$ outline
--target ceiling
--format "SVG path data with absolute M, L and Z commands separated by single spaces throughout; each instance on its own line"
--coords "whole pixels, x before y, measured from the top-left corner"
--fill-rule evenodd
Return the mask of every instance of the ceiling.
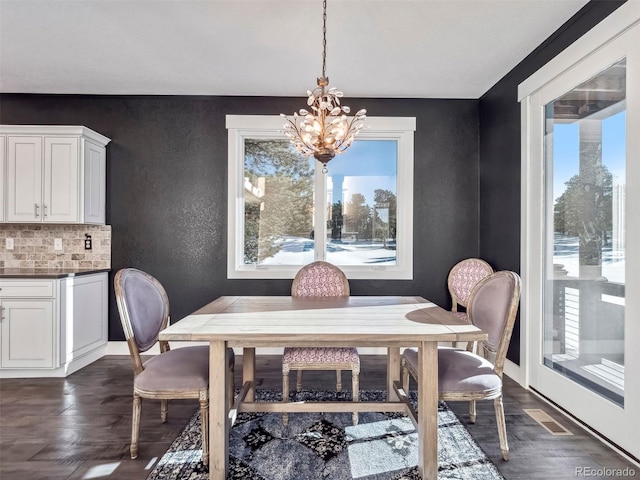
M 104 94 L 302 96 L 314 86 L 322 68 L 322 0 L 0 0 L 0 93 Z M 585 4 L 586 0 L 327 0 L 327 73 L 331 84 L 352 97 L 425 98 L 479 98 Z

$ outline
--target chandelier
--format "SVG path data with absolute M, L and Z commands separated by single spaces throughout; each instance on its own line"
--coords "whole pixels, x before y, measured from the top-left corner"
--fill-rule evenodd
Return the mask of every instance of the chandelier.
M 306 156 L 312 156 L 323 164 L 323 172 L 327 173 L 327 163 L 337 155 L 344 152 L 352 143 L 355 137 L 363 127 L 366 116 L 366 110 L 362 109 L 349 119 L 350 107 L 340 104 L 343 93 L 334 87 L 328 88 L 329 80 L 326 74 L 326 0 L 323 0 L 323 35 L 322 76 L 317 79 L 317 86 L 313 91 L 307 90 L 307 104 L 310 110 L 303 108 L 293 114 L 293 118 L 280 114 L 288 121 L 284 126 L 284 133 L 299 152 Z

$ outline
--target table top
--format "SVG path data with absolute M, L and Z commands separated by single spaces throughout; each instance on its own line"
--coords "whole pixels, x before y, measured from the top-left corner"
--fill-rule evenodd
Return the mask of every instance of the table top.
M 421 297 L 413 296 L 293 297 L 287 296 L 223 296 L 160 332 L 160 340 L 227 341 L 229 346 L 393 346 L 410 347 L 419 346 L 422 341 L 472 341 L 486 339 L 486 334 L 476 327 L 465 323 L 453 314 Z

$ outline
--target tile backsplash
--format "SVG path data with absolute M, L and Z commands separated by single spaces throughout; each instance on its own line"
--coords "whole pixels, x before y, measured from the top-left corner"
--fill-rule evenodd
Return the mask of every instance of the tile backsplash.
M 111 225 L 45 225 L 23 224 L 0 224 L 0 268 L 111 268 Z M 92 250 L 85 250 L 85 234 L 91 235 Z M 62 250 L 55 250 L 54 239 L 62 239 Z M 13 239 L 14 249 L 9 251 L 6 247 L 8 237 Z

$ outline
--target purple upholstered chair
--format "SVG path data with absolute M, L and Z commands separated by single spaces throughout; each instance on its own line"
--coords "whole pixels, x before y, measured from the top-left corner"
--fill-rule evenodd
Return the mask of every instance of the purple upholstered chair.
M 169 321 L 169 302 L 166 292 L 158 280 L 146 273 L 133 268 L 126 268 L 117 272 L 114 279 L 115 295 L 122 325 L 132 359 L 134 372 L 132 430 L 130 451 L 132 458 L 136 458 L 138 453 L 139 429 L 142 398 L 160 399 L 161 403 L 161 420 L 166 423 L 168 400 L 194 398 L 199 400 L 202 425 L 203 464 L 208 464 L 209 346 L 198 346 L 186 347 L 170 350 L 168 342 L 158 340 L 159 332 L 167 326 Z M 233 380 L 234 358 L 233 350 L 229 348 L 228 353 L 230 373 L 229 392 L 231 403 L 233 398 Z M 143 361 L 140 355 L 154 346 L 159 341 L 161 353 Z
M 360 360 L 356 347 L 286 347 L 283 353 L 283 401 L 288 401 L 289 393 L 289 370 L 297 370 L 297 392 L 302 390 L 302 370 L 336 370 L 336 388 L 339 393 L 342 389 L 341 370 L 352 370 L 353 401 L 359 401 L 359 382 Z M 303 267 L 296 275 L 292 284 L 292 296 L 323 297 L 330 297 L 349 296 L 350 292 L 348 281 L 343 271 L 330 263 L 317 261 Z M 354 425 L 358 424 L 358 414 L 354 411 L 353 416 Z M 283 423 L 287 425 L 288 417 L 286 412 L 283 416 Z
M 502 399 L 502 379 L 504 364 L 520 299 L 520 277 L 513 271 L 499 271 L 481 280 L 472 291 L 467 309 L 470 322 L 488 334 L 488 339 L 476 346 L 479 353 L 473 353 L 474 344 L 470 343 L 466 350 L 447 347 L 438 347 L 438 381 L 439 399 L 446 401 L 469 401 L 471 422 L 476 423 L 476 401 L 493 399 L 503 460 L 508 460 L 509 452 Z M 408 391 L 410 374 L 417 379 L 418 357 L 416 350 L 406 349 L 402 356 L 403 386 Z

